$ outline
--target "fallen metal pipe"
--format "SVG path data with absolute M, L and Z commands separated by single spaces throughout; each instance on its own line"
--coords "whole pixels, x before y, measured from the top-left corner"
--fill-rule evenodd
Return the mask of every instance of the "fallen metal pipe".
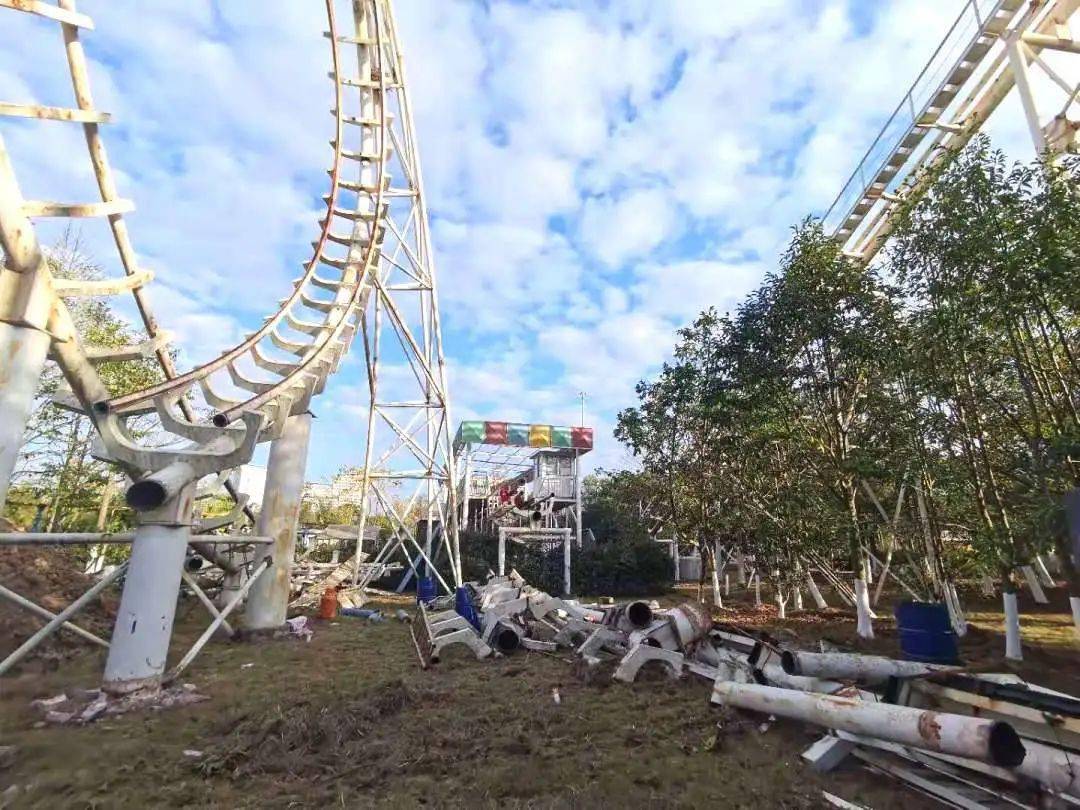
M 0 533 L 0 546 L 39 546 L 99 544 L 130 544 L 134 537 L 133 533 L 126 532 L 113 534 L 103 533 Z M 217 544 L 269 544 L 273 542 L 272 538 L 252 535 L 202 535 L 206 542 Z
M 833 694 L 840 690 L 846 688 L 844 684 L 837 681 L 790 674 L 781 667 L 773 662 L 760 667 L 754 667 L 753 674 L 756 682 L 763 685 L 768 685 L 805 692 L 828 694 Z
M 109 573 L 52 619 L 19 647 L 5 658 L 0 664 L 0 675 L 5 674 L 19 661 L 35 648 L 46 638 L 56 631 L 75 614 L 93 600 L 103 591 L 126 572 L 129 563 L 125 562 Z
M 521 646 L 521 635 L 510 624 L 503 622 L 498 622 L 492 631 L 488 640 L 491 645 L 497 650 L 502 653 L 507 654 L 514 652 Z
M 57 615 L 24 597 L 0 584 L 0 596 L 48 621 L 55 619 Z M 71 622 L 64 622 L 62 627 L 73 632 L 86 640 L 106 648 L 110 646 L 108 642 Z
M 1036 780 L 1053 791 L 1080 798 L 1080 763 L 1076 754 L 1066 750 L 1026 740 L 1024 744 L 1027 753 L 1017 771 L 1023 775 Z
M 1025 747 L 1016 731 L 1008 723 L 828 695 L 811 694 L 767 686 L 718 681 L 714 686 L 711 702 L 768 714 L 773 714 L 915 747 L 974 759 L 1012 768 L 1019 766 L 1025 758 Z
M 699 602 L 684 602 L 666 612 L 674 625 L 681 646 L 685 648 L 706 637 L 712 629 L 712 618 L 705 606 Z
M 941 672 L 956 672 L 961 668 L 892 659 L 884 657 L 849 653 L 819 653 L 784 651 L 781 657 L 781 667 L 790 675 L 829 679 L 850 680 L 869 685 L 881 685 L 887 683 L 890 677 L 908 678 L 919 677 Z
M 646 602 L 640 601 L 636 601 L 625 605 L 621 612 L 633 627 L 639 629 L 643 629 L 649 626 L 653 620 L 653 613 L 652 609 Z

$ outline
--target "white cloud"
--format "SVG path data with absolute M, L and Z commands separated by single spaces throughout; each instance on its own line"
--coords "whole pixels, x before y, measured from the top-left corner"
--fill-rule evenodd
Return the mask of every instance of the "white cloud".
M 795 222 L 826 207 L 959 10 L 964 0 L 885 0 L 871 5 L 832 0 L 723 3 L 710 0 L 549 1 L 395 0 L 430 210 L 455 415 L 576 422 L 579 390 L 589 391 L 589 418 L 600 430 L 596 459 L 618 460 L 609 435 L 616 411 L 633 400 L 633 384 L 668 356 L 678 327 L 708 305 L 730 310 L 775 259 Z M 158 0 L 151 15 L 133 0 L 84 0 L 98 27 L 84 34 L 97 105 L 115 114 L 116 124 L 103 129 L 122 194 L 136 200 L 137 212 L 128 219 L 139 258 L 159 274 L 151 292 L 162 325 L 177 332 L 187 362 L 210 357 L 251 326 L 286 292 L 313 239 L 331 132 L 329 62 L 321 10 L 305 3 L 282 4 L 271 14 L 253 14 L 245 4 Z M 0 125 L 26 197 L 80 201 L 97 194 L 78 127 L 5 120 Z M 72 95 L 56 24 L 0 9 L 0 99 L 68 106 Z M 353 358 L 330 385 L 317 426 L 314 477 L 359 458 L 366 391 L 362 363 Z M 88 248 L 116 273 L 115 251 L 104 223 L 87 222 L 82 232 Z M 994 121 L 994 130 L 1009 148 L 1025 149 L 1025 131 L 1014 107 Z M 407 379 L 389 365 L 385 385 L 406 387 Z M 338 21 L 347 26 L 350 4 L 340 2 Z M 40 231 L 46 242 L 57 230 L 46 223 Z M 1054 90 L 1039 78 L 1040 95 Z

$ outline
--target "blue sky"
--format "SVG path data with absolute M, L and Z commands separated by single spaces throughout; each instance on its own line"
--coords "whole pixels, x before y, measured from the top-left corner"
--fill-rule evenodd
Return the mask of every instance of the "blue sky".
M 396 0 L 434 236 L 454 416 L 577 424 L 580 390 L 588 393 L 586 421 L 598 428 L 594 463 L 610 467 L 631 463 L 610 435 L 617 410 L 632 403 L 634 383 L 655 371 L 671 350 L 675 330 L 706 306 L 732 307 L 774 262 L 793 223 L 826 207 L 963 4 L 963 0 L 879 0 L 871 5 L 853 0 L 669 0 Z M 122 192 L 139 206 L 129 221 L 136 249 L 157 275 L 150 292 L 159 318 L 176 336 L 184 365 L 211 357 L 261 320 L 288 287 L 315 236 L 331 136 L 329 61 L 321 2 L 273 3 L 273 13 L 255 14 L 256 4 L 197 0 L 85 0 L 79 7 L 95 19 L 98 29 L 85 35 L 97 105 L 116 116 L 106 135 Z M 72 102 L 56 25 L 4 11 L 0 31 L 0 99 L 66 106 Z M 95 198 L 79 129 L 3 122 L 25 197 L 43 199 Z M 317 403 L 309 479 L 362 460 L 363 373 L 355 355 Z M 114 272 L 114 256 L 102 224 L 89 222 L 81 234 L 87 250 Z M 1023 155 L 1024 131 L 1014 109 L 1005 113 L 997 135 Z

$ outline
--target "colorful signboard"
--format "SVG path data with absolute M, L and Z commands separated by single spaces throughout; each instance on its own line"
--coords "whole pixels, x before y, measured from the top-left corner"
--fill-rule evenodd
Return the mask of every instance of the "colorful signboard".
M 563 448 L 574 449 L 586 452 L 593 448 L 593 429 L 588 427 L 565 427 L 540 424 L 525 424 L 494 421 L 465 421 L 460 424 L 455 443 L 456 447 L 472 444 L 503 445 L 542 448 Z

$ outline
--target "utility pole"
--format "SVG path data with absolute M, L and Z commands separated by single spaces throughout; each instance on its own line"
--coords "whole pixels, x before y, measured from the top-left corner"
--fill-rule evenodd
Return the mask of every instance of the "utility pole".
M 579 426 L 584 427 L 585 425 L 585 404 L 587 396 L 587 392 L 580 391 L 578 395 L 580 400 L 581 413 Z

